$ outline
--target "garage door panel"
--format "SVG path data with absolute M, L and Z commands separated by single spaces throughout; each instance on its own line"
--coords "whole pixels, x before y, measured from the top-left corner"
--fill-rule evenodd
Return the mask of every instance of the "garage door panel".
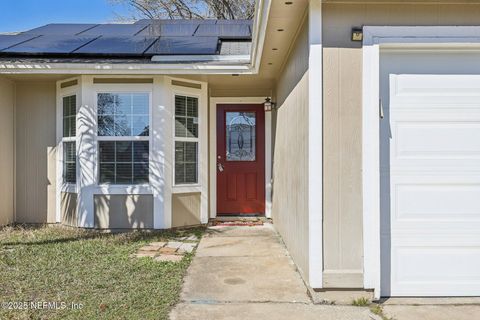
M 396 219 L 404 221 L 417 221 L 421 220 L 436 221 L 442 220 L 443 221 L 459 220 L 466 221 L 480 221 L 480 196 L 480 183 L 476 185 L 426 184 L 396 185 L 395 194 L 395 205 Z
M 440 296 L 458 293 L 467 290 L 471 293 L 476 292 L 472 289 L 472 285 L 480 285 L 480 275 L 478 271 L 480 268 L 480 261 L 478 257 L 480 254 L 480 248 L 476 247 L 448 246 L 422 246 L 418 244 L 412 247 L 405 246 L 392 248 L 392 279 L 396 285 L 392 289 L 391 295 L 411 295 L 412 291 L 419 295 L 427 295 Z
M 411 159 L 480 159 L 480 121 L 476 122 L 469 121 L 462 122 L 446 121 L 414 122 L 398 121 L 394 123 L 394 134 L 397 138 L 393 147 L 396 160 Z

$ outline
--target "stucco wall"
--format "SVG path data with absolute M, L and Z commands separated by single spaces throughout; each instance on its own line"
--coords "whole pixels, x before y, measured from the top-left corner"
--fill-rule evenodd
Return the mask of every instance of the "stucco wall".
M 54 81 L 39 81 L 26 82 L 20 81 L 16 83 L 15 131 L 16 135 L 15 145 L 16 149 L 16 196 L 16 222 L 27 223 L 55 223 L 55 184 L 56 180 L 55 163 L 56 113 L 56 85 Z
M 362 113 L 362 55 L 361 42 L 350 41 L 352 27 L 370 25 L 480 25 L 480 4 L 405 4 L 337 4 L 327 3 L 323 5 L 324 85 L 324 238 L 324 287 L 361 287 L 363 266 L 362 227 L 361 131 Z
M 276 123 L 274 131 L 275 139 L 275 145 L 273 155 L 273 200 L 272 215 L 276 228 L 281 235 L 289 251 L 304 277 L 308 280 L 308 25 L 306 21 L 302 27 L 278 82 L 276 90 L 277 94 L 276 99 L 279 107 L 276 113 Z
M 153 228 L 153 195 L 94 195 L 94 208 L 95 212 L 94 223 L 95 228 L 106 229 L 118 229 L 141 228 Z
M 14 131 L 14 116 L 15 94 L 15 87 L 14 83 L 4 78 L 0 78 L 0 226 L 13 222 L 14 216 Z
M 197 225 L 201 224 L 200 210 L 201 204 L 201 193 L 186 193 L 182 194 L 172 194 L 172 227 L 179 227 Z

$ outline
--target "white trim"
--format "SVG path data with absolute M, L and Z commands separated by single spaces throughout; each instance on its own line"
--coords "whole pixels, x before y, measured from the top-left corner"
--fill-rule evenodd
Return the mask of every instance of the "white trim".
M 76 77 L 62 80 L 56 82 L 56 158 L 56 197 L 55 202 L 56 220 L 57 224 L 62 222 L 61 201 L 61 195 L 63 192 L 70 193 L 77 193 L 77 184 L 64 183 L 63 178 L 63 142 L 68 141 L 76 141 L 77 137 L 63 137 L 63 98 L 67 96 L 76 95 L 76 103 L 77 115 L 78 113 L 79 105 L 81 101 L 80 93 L 79 78 Z M 64 88 L 61 87 L 61 84 L 73 80 L 77 80 L 77 84 L 75 85 Z M 77 171 L 77 182 L 78 180 L 78 144 L 77 147 Z
M 416 48 L 425 48 L 448 49 L 465 47 L 477 49 L 480 42 L 480 27 L 440 26 L 388 27 L 364 26 L 363 55 L 362 98 L 363 108 L 362 123 L 363 209 L 364 285 L 365 289 L 374 289 L 374 295 L 377 300 L 381 295 L 380 226 L 380 186 L 379 157 L 380 151 L 379 112 L 380 85 L 379 81 L 380 49 L 390 47 L 411 49 Z
M 216 218 L 217 214 L 217 163 L 216 159 L 217 155 L 217 123 L 216 119 L 217 113 L 217 104 L 263 104 L 266 97 L 227 97 L 223 98 L 211 97 L 210 99 L 209 120 L 209 133 L 210 139 L 209 144 L 210 148 L 209 153 L 209 164 L 210 172 L 209 176 L 210 190 L 210 218 Z M 271 156 L 269 157 L 269 161 L 267 164 L 267 154 L 271 155 L 272 145 L 272 141 L 271 128 L 272 124 L 271 113 L 268 117 L 267 114 L 271 112 L 265 112 L 265 166 L 265 198 L 266 202 L 265 207 L 266 210 L 265 215 L 269 219 L 271 215 L 272 183 L 271 185 L 272 175 L 272 167 Z M 268 136 L 271 140 L 266 140 Z M 269 199 L 271 203 L 267 203 Z
M 323 288 L 323 124 L 323 89 L 322 91 L 323 71 L 322 24 L 322 7 L 321 0 L 312 0 L 309 4 L 309 66 L 308 81 L 309 85 L 308 96 L 308 113 L 309 117 L 308 130 L 308 170 L 309 174 L 308 185 L 308 230 L 309 241 L 308 251 L 309 260 L 308 275 L 309 283 L 312 288 Z

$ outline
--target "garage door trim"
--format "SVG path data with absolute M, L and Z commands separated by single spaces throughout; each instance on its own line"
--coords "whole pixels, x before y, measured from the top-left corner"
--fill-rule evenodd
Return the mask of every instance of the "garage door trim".
M 365 26 L 363 30 L 364 34 L 363 45 L 362 102 L 363 106 L 362 119 L 362 162 L 363 204 L 364 274 L 364 289 L 374 289 L 374 298 L 379 299 L 381 295 L 380 237 L 380 138 L 379 117 L 381 113 L 380 92 L 380 76 L 379 72 L 381 50 L 391 48 L 408 50 L 417 49 L 438 49 L 449 50 L 463 48 L 469 50 L 480 50 L 480 27 L 472 26 L 463 27 L 459 26 L 434 26 L 430 27 L 418 26 Z

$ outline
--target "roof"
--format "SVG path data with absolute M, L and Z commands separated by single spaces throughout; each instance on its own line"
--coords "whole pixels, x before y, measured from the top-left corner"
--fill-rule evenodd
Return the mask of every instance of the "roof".
M 151 61 L 152 56 L 233 55 L 250 55 L 252 36 L 252 20 L 155 20 L 143 19 L 131 24 L 49 24 L 30 30 L 13 35 L 0 34 L 0 56 L 1 60 L 10 59 L 55 59 L 72 61 L 90 59 L 134 60 Z

